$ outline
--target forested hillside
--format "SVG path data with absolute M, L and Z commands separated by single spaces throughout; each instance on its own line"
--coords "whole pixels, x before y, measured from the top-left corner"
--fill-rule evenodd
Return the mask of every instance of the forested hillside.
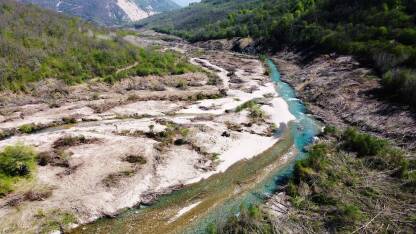
M 149 50 L 140 49 L 128 44 L 119 36 L 117 31 L 110 31 L 85 22 L 79 19 L 67 17 L 34 6 L 20 4 L 10 0 L 0 0 L 0 90 L 25 91 L 29 83 L 47 78 L 56 78 L 64 80 L 69 84 L 77 83 L 89 79 L 99 77 L 108 80 L 113 80 L 124 75 L 171 74 L 183 73 L 188 69 L 192 69 L 190 65 L 181 59 L 170 53 L 161 53 Z M 138 65 L 126 72 L 115 75 L 116 70 L 133 64 L 139 61 Z
M 204 38 L 197 38 L 196 34 L 204 34 L 206 38 L 213 38 L 214 36 L 211 32 L 205 31 L 208 27 L 222 20 L 226 19 L 228 15 L 238 11 L 239 9 L 243 9 L 251 7 L 251 3 L 258 1 L 256 0 L 206 0 L 196 4 L 196 3 L 186 8 L 171 12 L 152 16 L 137 23 L 136 25 L 138 28 L 145 27 L 150 27 L 162 32 L 175 34 L 190 40 L 196 40 Z
M 416 106 L 416 74 L 414 70 L 416 63 L 416 25 L 415 21 L 416 5 L 416 0 L 366 0 L 362 1 L 350 0 L 290 0 L 286 1 L 278 0 L 259 0 L 249 4 L 238 4 L 225 16 L 213 16 L 211 21 L 200 21 L 198 13 L 192 13 L 199 7 L 195 6 L 182 10 L 181 14 L 187 17 L 187 21 L 177 20 L 175 24 L 163 23 L 174 16 L 159 16 L 150 26 L 160 31 L 172 33 L 193 41 L 222 38 L 239 37 L 250 37 L 262 39 L 267 48 L 278 49 L 288 45 L 300 49 L 305 48 L 312 49 L 317 52 L 338 52 L 344 54 L 351 54 L 374 67 L 383 79 L 388 95 L 401 101 Z M 226 5 L 230 1 L 206 1 L 201 6 L 216 8 L 220 5 Z M 186 22 L 196 22 L 190 25 Z

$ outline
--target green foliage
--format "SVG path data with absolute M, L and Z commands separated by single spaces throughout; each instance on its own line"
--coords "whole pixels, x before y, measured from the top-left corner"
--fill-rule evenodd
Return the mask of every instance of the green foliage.
M 266 114 L 261 108 L 259 104 L 258 104 L 256 100 L 250 100 L 238 106 L 237 107 L 235 111 L 238 112 L 240 112 L 246 109 L 250 112 L 249 116 L 254 120 L 260 120 L 265 118 Z
M 217 226 L 213 223 L 212 223 L 208 225 L 207 229 L 206 233 L 207 231 L 207 234 L 215 234 L 219 233 L 217 231 Z
M 0 197 L 3 196 L 12 191 L 12 187 L 18 180 L 20 178 L 28 177 L 35 168 L 35 160 L 36 154 L 34 150 L 30 147 L 21 144 L 17 144 L 17 145 L 5 147 L 0 153 Z
M 368 228 L 369 233 L 379 229 L 381 224 L 393 225 L 398 230 L 405 232 L 414 229 L 414 223 L 405 224 L 399 221 L 410 218 L 411 213 L 404 212 L 394 218 L 390 212 L 384 212 L 382 207 L 403 210 L 414 206 L 416 187 L 416 163 L 406 158 L 405 153 L 401 150 L 391 145 L 387 141 L 358 131 L 351 128 L 344 131 L 341 137 L 337 135 L 326 134 L 325 143 L 313 144 L 308 151 L 309 156 L 295 163 L 293 176 L 289 181 L 285 189 L 295 210 L 290 216 L 295 217 L 300 214 L 300 222 L 317 233 L 328 232 L 351 232 L 364 225 L 373 217 L 378 216 Z M 382 230 L 393 231 L 387 227 Z
M 210 233 L 262 233 L 264 234 L 273 233 L 273 228 L 268 218 L 259 207 L 254 205 L 250 205 L 249 207 L 243 206 L 240 207 L 240 212 L 238 216 L 233 216 L 229 217 L 226 223 L 220 225 L 215 229 L 216 225 L 209 228 Z
M 324 135 L 335 135 L 337 132 L 337 130 L 335 126 L 325 126 L 324 131 Z
M 38 220 L 39 224 L 40 222 L 41 229 L 39 233 L 50 233 L 57 230 L 61 230 L 63 228 L 65 229 L 69 227 L 69 225 L 78 223 L 78 221 L 74 214 L 56 209 L 46 211 L 39 209 L 41 210 L 38 210 L 35 216 Z
M 352 128 L 348 128 L 343 134 L 344 146 L 347 149 L 352 151 L 357 152 L 358 156 L 372 156 L 377 155 L 384 150 L 388 143 L 387 141 L 364 133 L 360 133 L 356 130 Z
M 353 204 L 343 204 L 339 205 L 335 214 L 335 215 L 331 216 L 331 220 L 329 221 L 330 225 L 340 229 L 344 226 L 351 225 L 353 225 L 359 221 L 360 221 L 363 215 L 362 211 L 355 205 Z
M 303 160 L 300 160 L 295 163 L 294 172 L 294 183 L 298 184 L 302 181 L 312 181 L 319 171 L 325 168 L 326 164 L 325 157 L 328 152 L 328 146 L 324 144 L 316 144 L 311 147 L 308 152 L 309 157 Z
M 37 130 L 37 126 L 34 124 L 25 124 L 20 126 L 19 125 L 18 130 L 22 133 L 28 134 L 32 133 Z
M 147 161 L 143 156 L 139 155 L 129 155 L 123 159 L 125 160 L 123 161 L 126 161 L 133 164 L 139 164 L 143 165 L 147 163 Z
M 416 71 L 409 69 L 395 69 L 389 71 L 385 73 L 383 77 L 382 82 L 385 88 L 394 96 L 408 103 L 416 104 Z
M 75 18 L 66 17 L 31 5 L 25 5 L 9 0 L 0 0 L 0 9 L 4 9 L 0 12 L 0 90 L 28 91 L 30 82 L 38 81 L 47 78 L 55 78 L 64 80 L 68 84 L 76 84 L 92 78 L 100 77 L 110 82 L 132 75 L 138 75 L 142 76 L 154 74 L 158 75 L 181 74 L 196 69 L 184 60 L 173 53 L 163 53 L 148 49 L 140 49 L 126 42 L 121 37 L 127 32 L 120 32 L 121 36 L 114 35 L 110 36 L 110 31 L 93 25 Z M 138 62 L 137 66 L 125 72 L 115 72 L 134 63 Z

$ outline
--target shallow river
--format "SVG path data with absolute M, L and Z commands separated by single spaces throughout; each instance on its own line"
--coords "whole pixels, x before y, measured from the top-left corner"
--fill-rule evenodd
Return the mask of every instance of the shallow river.
M 274 64 L 269 59 L 268 63 L 272 80 L 276 83 L 276 92 L 288 103 L 290 111 L 297 119 L 287 129 L 279 133 L 282 139 L 270 149 L 258 156 L 250 160 L 242 161 L 229 168 L 226 172 L 219 174 L 175 192 L 161 197 L 153 206 L 128 209 L 115 218 L 103 218 L 91 224 L 85 225 L 75 229 L 72 233 L 204 233 L 210 223 L 223 221 L 230 215 L 237 214 L 241 204 L 258 204 L 263 203 L 265 198 L 274 191 L 291 174 L 295 160 L 305 157 L 303 148 L 312 142 L 320 127 L 306 112 L 305 106 L 296 98 L 294 90 L 287 84 L 281 81 L 279 72 Z

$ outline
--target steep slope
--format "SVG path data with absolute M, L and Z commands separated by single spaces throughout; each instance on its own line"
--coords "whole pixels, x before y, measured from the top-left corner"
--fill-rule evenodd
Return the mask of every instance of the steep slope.
M 21 2 L 35 4 L 42 7 L 65 13 L 71 15 L 78 16 L 87 20 L 107 25 L 115 25 L 133 21 L 137 21 L 159 12 L 161 12 L 178 9 L 179 5 L 169 0 L 85 0 L 87 1 L 80 0 L 17 0 Z
M 33 6 L 21 4 L 11 0 L 0 0 L 0 90 L 10 89 L 14 91 L 27 90 L 30 83 L 48 78 L 55 78 L 63 80 L 69 84 L 79 83 L 85 80 L 100 77 L 109 80 L 113 80 L 117 70 L 140 61 L 140 64 L 132 68 L 130 72 L 137 68 L 139 74 L 161 74 L 178 73 L 173 67 L 181 63 L 172 63 L 172 60 L 178 60 L 173 54 L 164 54 L 149 50 L 140 49 L 125 42 L 121 36 L 117 36 L 118 31 L 111 31 L 98 27 L 75 18 L 66 17 L 56 13 Z M 116 79 L 121 78 L 119 72 Z M 142 72 L 145 67 L 146 73 Z

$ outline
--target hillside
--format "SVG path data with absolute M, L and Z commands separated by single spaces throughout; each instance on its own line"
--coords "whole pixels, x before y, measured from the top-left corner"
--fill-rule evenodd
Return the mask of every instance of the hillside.
M 167 33 L 172 33 L 188 39 L 190 39 L 201 30 L 201 31 L 222 20 L 225 20 L 228 14 L 250 6 L 250 3 L 256 2 L 256 0 L 237 0 L 233 1 L 229 0 L 209 0 L 193 4 L 188 7 L 167 13 L 158 14 L 143 20 L 137 23 L 136 27 L 140 28 L 145 27 L 157 29 L 159 31 Z
M 89 0 L 85 1 L 77 0 L 17 0 L 24 3 L 30 3 L 38 5 L 42 7 L 64 13 L 69 15 L 78 16 L 89 21 L 92 21 L 100 24 L 109 25 L 118 25 L 139 20 L 160 12 L 164 12 L 181 8 L 180 6 L 171 0 Z
M 140 61 L 139 65 L 133 67 L 128 71 L 131 75 L 136 73 L 140 75 L 181 73 L 187 69 L 187 64 L 170 53 L 163 54 L 149 50 L 140 49 L 128 44 L 119 36 L 117 31 L 112 32 L 95 26 L 78 19 L 62 16 L 58 14 L 32 6 L 19 4 L 11 0 L 0 0 L 0 89 L 21 90 L 27 90 L 29 83 L 47 78 L 55 78 L 63 80 L 69 84 L 77 83 L 97 77 L 108 80 L 112 80 L 127 76 L 127 72 L 115 74 L 117 70 Z M 174 64 L 174 60 L 179 61 Z
M 415 1 L 411 0 L 399 1 L 384 0 L 380 1 L 352 1 L 320 0 L 316 1 L 304 0 L 277 1 L 267 0 L 257 1 L 251 4 L 235 4 L 228 13 L 223 11 L 212 17 L 212 20 L 201 20 L 195 9 L 204 9 L 203 12 L 210 12 L 227 5 L 227 1 L 216 1 L 212 0 L 186 8 L 173 14 L 157 16 L 153 18 L 152 22 L 144 21 L 138 25 L 150 27 L 160 31 L 175 34 L 192 41 L 197 41 L 222 38 L 243 37 L 251 37 L 262 40 L 264 47 L 268 49 L 279 49 L 287 46 L 299 49 L 306 49 L 319 53 L 337 52 L 343 54 L 350 54 L 373 67 L 382 78 L 386 89 L 385 96 L 416 107 L 416 74 L 414 70 L 416 58 Z M 174 24 L 169 23 L 174 17 L 178 17 Z

